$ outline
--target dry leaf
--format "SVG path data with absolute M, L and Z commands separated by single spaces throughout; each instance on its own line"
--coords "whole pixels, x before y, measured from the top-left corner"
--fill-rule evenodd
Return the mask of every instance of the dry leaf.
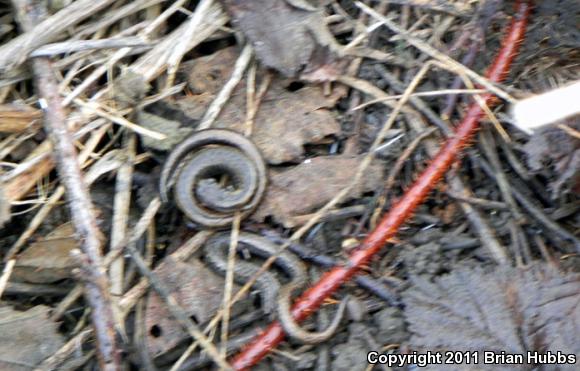
M 275 69 L 288 77 L 297 77 L 300 72 L 315 76 L 317 80 L 329 80 L 338 74 L 341 68 L 336 59 L 340 54 L 340 48 L 326 26 L 322 12 L 303 0 L 223 0 L 224 6 L 234 20 L 234 24 L 245 34 L 252 44 L 258 57 L 265 66 Z
M 71 257 L 70 252 L 74 249 L 78 248 L 78 244 L 74 237 L 74 230 L 71 223 L 66 223 L 59 226 L 45 237 L 33 243 L 19 255 L 11 279 L 18 281 L 22 281 L 34 283 L 51 283 L 63 279 L 71 277 L 73 268 L 77 266 L 76 261 Z
M 261 221 L 268 216 L 273 216 L 274 220 L 283 224 L 288 228 L 293 227 L 298 220 L 297 216 L 310 213 L 325 204 L 352 181 L 363 157 L 342 155 L 341 156 L 326 156 L 318 157 L 304 161 L 303 163 L 285 171 L 272 171 L 266 197 L 258 209 L 252 216 L 253 220 Z M 360 182 L 348 195 L 348 199 L 354 199 L 360 197 L 362 193 L 378 189 L 382 182 L 382 168 L 378 162 L 372 164 L 366 171 Z
M 325 138 L 340 133 L 340 126 L 333 115 L 328 109 L 335 104 L 335 97 L 325 97 L 321 88 L 313 86 L 306 86 L 296 91 L 289 91 L 282 86 L 279 80 L 275 80 L 265 96 L 254 121 L 253 129 L 251 138 L 258 147 L 268 163 L 275 164 L 298 161 L 303 157 L 305 144 L 319 143 Z M 244 132 L 245 126 L 245 97 L 241 90 L 224 109 L 217 122 L 215 127 L 228 128 L 240 132 Z
M 412 287 L 403 294 L 405 313 L 412 336 L 409 342 L 411 349 L 419 351 L 458 351 L 477 350 L 524 354 L 529 351 L 575 354 L 580 356 L 580 344 L 577 340 L 580 333 L 580 274 L 565 274 L 545 265 L 538 265 L 524 269 L 498 267 L 494 271 L 486 272 L 482 269 L 460 269 L 432 283 L 420 278 L 414 278 Z M 489 365 L 489 369 L 524 369 L 526 365 L 503 367 Z M 562 364 L 542 369 L 564 369 Z M 478 369 L 487 369 L 480 364 L 472 367 Z
M 42 361 L 55 353 L 64 343 L 61 335 L 57 331 L 58 325 L 50 320 L 50 308 L 45 306 L 36 306 L 25 312 L 16 311 L 8 307 L 0 307 L 0 370 L 5 371 L 27 371 L 32 370 Z
M 300 161 L 304 153 L 304 145 L 318 143 L 325 138 L 340 133 L 340 126 L 329 109 L 335 105 L 339 95 L 325 96 L 321 88 L 316 86 L 305 86 L 298 89 L 289 89 L 286 82 L 279 78 L 274 78 L 260 105 L 254 121 L 251 139 L 255 142 L 266 160 L 272 164 Z M 192 119 L 199 119 L 211 101 L 210 97 L 217 93 L 229 78 L 237 55 L 233 48 L 228 48 L 206 57 L 200 58 L 187 67 L 192 69 L 188 79 L 190 90 L 200 94 L 177 100 L 173 105 L 178 107 Z M 246 132 L 246 86 L 244 80 L 238 86 L 219 116 L 214 126 L 220 128 L 226 128 L 242 133 Z
M 550 185 L 553 197 L 556 198 L 563 190 L 564 186 L 569 185 L 571 188 L 580 187 L 580 140 L 560 128 L 556 125 L 550 125 L 534 133 L 524 147 L 524 149 L 528 157 L 528 164 L 531 169 L 538 172 L 546 170 L 548 166 L 552 165 L 556 174 L 546 173 L 547 177 L 551 178 Z M 563 124 L 576 131 L 580 131 L 580 115 L 564 121 Z
M 191 318 L 198 324 L 206 323 L 213 318 L 223 301 L 224 280 L 206 268 L 201 262 L 194 260 L 186 263 L 177 261 L 168 256 L 164 261 L 155 271 L 161 281 L 168 286 L 180 305 Z M 182 328 L 171 315 L 164 302 L 156 293 L 151 293 L 147 300 L 145 324 L 147 332 L 147 346 L 149 351 L 154 357 L 164 353 L 173 348 L 188 336 Z M 235 314 L 238 307 L 234 307 L 233 313 Z M 234 285 L 234 293 L 239 288 Z
M 210 94 L 214 95 L 218 93 L 231 75 L 236 61 L 239 55 L 239 50 L 235 47 L 229 47 L 220 50 L 210 55 L 198 58 L 190 62 L 184 63 L 180 70 L 187 75 L 188 86 L 192 93 L 197 94 Z

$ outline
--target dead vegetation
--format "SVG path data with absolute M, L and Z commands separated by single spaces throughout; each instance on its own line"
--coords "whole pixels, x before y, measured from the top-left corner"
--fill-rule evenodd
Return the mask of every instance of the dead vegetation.
M 482 77 L 506 28 L 513 3 L 498 0 L 458 1 L 222 0 L 51 1 L 17 0 L 0 3 L 0 259 L 0 366 L 1 370 L 148 369 L 179 370 L 229 366 L 226 361 L 278 314 L 263 312 L 263 298 L 249 282 L 238 283 L 235 260 L 245 260 L 284 285 L 291 279 L 290 268 L 237 242 L 240 231 L 262 234 L 309 263 L 308 282 L 316 282 L 321 272 L 340 263 L 377 226 L 380 216 L 404 194 L 465 113 L 467 105 L 487 90 L 502 98 L 502 105 L 488 112 L 473 145 L 390 244 L 360 275 L 326 303 L 309 329 L 325 329 L 341 298 L 350 293 L 346 319 L 330 341 L 313 346 L 290 340 L 263 362 L 266 369 L 366 369 L 367 351 L 401 352 L 434 350 L 557 351 L 578 355 L 580 218 L 580 142 L 577 116 L 529 136 L 510 126 L 509 105 L 518 98 L 578 79 L 579 34 L 572 13 L 580 11 L 575 0 L 540 2 L 531 17 L 527 36 L 505 85 L 494 84 Z M 252 140 L 268 166 L 268 188 L 255 212 L 242 220 L 239 210 L 227 230 L 233 235 L 224 276 L 208 266 L 202 246 L 215 231 L 188 221 L 172 200 L 160 202 L 158 177 L 171 150 L 191 134 L 207 128 L 228 129 Z M 235 188 L 235 174 L 211 174 L 205 177 L 223 189 Z M 560 16 L 557 27 L 545 27 Z

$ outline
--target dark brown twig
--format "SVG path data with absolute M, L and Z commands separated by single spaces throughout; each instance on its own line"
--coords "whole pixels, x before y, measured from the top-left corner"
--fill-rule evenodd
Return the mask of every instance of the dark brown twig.
M 456 200 L 468 203 L 475 206 L 485 209 L 495 210 L 496 209 L 501 210 L 505 210 L 509 209 L 507 205 L 503 202 L 495 201 L 474 197 L 461 195 L 452 191 L 446 191 L 447 195 Z
M 529 198 L 526 194 L 515 187 L 511 187 L 511 192 L 517 201 L 528 213 L 532 217 L 543 225 L 555 235 L 561 239 L 569 242 L 574 245 L 575 251 L 580 252 L 580 239 L 570 232 L 563 228 L 544 213 L 542 209 Z M 485 160 L 480 158 L 479 163 L 486 174 L 495 180 L 496 175 L 490 165 Z M 512 181 L 517 185 L 519 182 L 515 179 Z M 561 241 L 553 240 L 555 244 Z
M 107 278 L 102 267 L 101 242 L 102 236 L 97 226 L 93 205 L 89 195 L 87 186 L 82 176 L 78 163 L 77 153 L 73 143 L 72 136 L 67 127 L 67 116 L 63 109 L 56 79 L 49 60 L 45 58 L 32 59 L 33 73 L 35 77 L 36 86 L 41 106 L 44 111 L 44 127 L 53 144 L 55 158 L 59 174 L 67 192 L 68 203 L 77 238 L 83 253 L 82 259 L 83 263 L 82 268 L 85 290 L 85 296 L 91 308 L 92 321 L 97 342 L 97 352 L 100 366 L 102 370 L 112 371 L 119 369 L 119 354 L 116 347 L 113 315 Z M 35 24 L 40 22 L 45 12 L 38 3 L 28 0 L 13 0 L 20 24 L 25 32 L 33 29 Z
M 506 175 L 503 171 L 497 150 L 496 144 L 493 137 L 487 128 L 480 132 L 480 145 L 494 170 L 498 187 L 504 200 L 510 207 L 510 211 L 518 223 L 522 224 L 525 220 L 510 191 L 511 187 L 509 183 Z
M 410 97 L 409 101 L 418 111 L 424 115 L 445 134 L 448 135 L 453 132 L 447 123 L 436 113 L 421 99 L 417 97 Z M 394 74 L 390 72 L 382 65 L 376 65 L 375 69 L 393 90 L 400 94 L 401 94 L 405 91 L 406 87 Z
M 481 38 L 472 41 L 468 51 L 461 61 L 462 64 L 468 67 L 471 67 L 474 61 L 482 42 Z M 441 117 L 448 119 L 453 111 L 459 98 L 459 95 L 449 95 L 446 100 L 446 105 L 442 112 Z M 456 76 L 451 84 L 450 89 L 459 89 L 463 86 L 463 82 L 460 76 Z

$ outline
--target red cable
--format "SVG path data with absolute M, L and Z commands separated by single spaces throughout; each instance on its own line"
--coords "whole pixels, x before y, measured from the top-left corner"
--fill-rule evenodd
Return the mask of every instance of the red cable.
M 454 136 L 448 140 L 418 179 L 384 217 L 376 228 L 351 255 L 345 266 L 338 266 L 324 274 L 316 284 L 303 293 L 292 308 L 292 314 L 297 321 L 302 321 L 319 308 L 323 301 L 335 292 L 341 285 L 347 281 L 377 253 L 397 232 L 399 228 L 413 213 L 416 208 L 426 197 L 457 158 L 464 147 L 468 146 L 479 125 L 479 121 L 484 114 L 479 104 L 473 103 L 468 110 L 462 122 L 457 128 Z M 497 57 L 486 73 L 486 77 L 493 82 L 499 82 L 504 79 L 523 39 L 531 6 L 530 1 L 517 1 L 515 15 Z M 282 328 L 278 322 L 274 322 L 230 361 L 234 370 L 245 370 L 259 362 L 266 354 L 284 339 L 285 335 Z M 498 101 L 490 94 L 486 94 L 482 97 L 489 106 Z

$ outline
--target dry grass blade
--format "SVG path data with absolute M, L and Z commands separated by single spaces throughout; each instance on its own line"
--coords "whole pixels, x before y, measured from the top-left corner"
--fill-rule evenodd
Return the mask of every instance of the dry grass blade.
M 76 40 L 50 44 L 45 45 L 38 48 L 31 52 L 30 57 L 45 57 L 82 51 L 104 49 L 114 49 L 126 47 L 136 47 L 151 46 L 151 44 L 139 37 L 127 37 L 123 38 L 116 38 L 97 40 Z
M 239 212 L 236 212 L 232 226 L 230 244 L 228 254 L 227 268 L 225 280 L 225 285 L 223 303 L 224 313 L 221 330 L 221 336 L 222 346 L 220 350 L 223 357 L 227 356 L 228 327 L 230 319 L 230 310 L 234 276 L 234 269 L 236 253 L 240 229 L 241 216 Z
M 252 48 L 248 43 L 242 51 L 235 65 L 232 75 L 228 81 L 224 86 L 210 106 L 199 124 L 198 129 L 201 130 L 209 128 L 216 119 L 235 88 L 242 78 L 244 73 L 248 66 L 253 53 Z
M 487 79 L 441 52 L 430 45 L 414 37 L 395 23 L 379 14 L 375 11 L 359 1 L 354 4 L 363 11 L 379 21 L 399 35 L 409 43 L 426 54 L 453 69 L 456 73 L 466 75 L 499 97 L 511 102 L 515 102 L 515 99 L 510 95 L 497 87 Z
M 166 70 L 174 50 L 182 41 L 186 42 L 185 47 L 179 46 L 181 53 L 185 53 L 201 43 L 227 23 L 228 18 L 217 4 L 213 4 L 206 8 L 196 16 L 195 28 L 188 27 L 188 23 L 181 24 L 178 28 L 168 35 L 162 40 L 151 50 L 140 58 L 130 66 L 130 69 L 137 74 L 142 76 L 145 80 L 150 81 Z M 189 22 L 194 22 L 193 15 Z M 197 9 L 194 16 L 198 13 Z
M 41 113 L 37 110 L 27 107 L 28 106 L 22 107 L 7 105 L 0 105 L 0 133 L 19 133 L 24 131 L 41 117 Z
M 5 73 L 23 63 L 31 52 L 37 48 L 60 37 L 61 33 L 103 9 L 114 2 L 113 0 L 80 0 L 73 3 L 56 14 L 50 17 L 30 28 L 23 34 L 0 47 L 0 74 Z

